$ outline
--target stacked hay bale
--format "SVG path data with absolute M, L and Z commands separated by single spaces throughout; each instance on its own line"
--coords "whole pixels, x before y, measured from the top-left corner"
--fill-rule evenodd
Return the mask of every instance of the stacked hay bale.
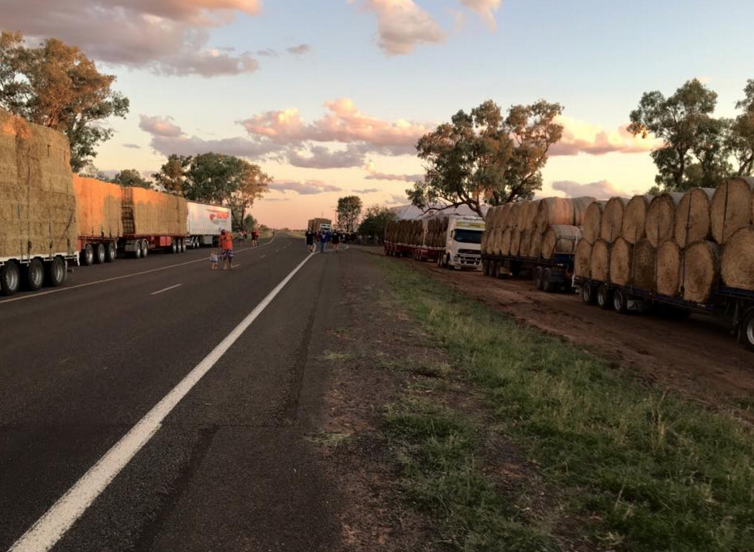
M 95 179 L 73 175 L 73 187 L 76 196 L 77 216 L 80 235 L 89 238 L 117 238 L 123 236 L 122 215 L 122 190 L 120 186 Z
M 60 254 L 73 255 L 77 247 L 78 229 L 76 217 L 76 202 L 70 165 L 70 150 L 68 141 L 64 135 L 42 126 L 31 124 L 0 109 L 0 257 L 11 257 L 25 259 L 36 256 L 47 258 Z
M 142 188 L 122 187 L 122 215 L 123 231 L 125 235 L 148 236 L 166 235 L 179 236 L 186 235 L 188 231 L 187 226 L 188 209 L 185 198 Z
M 438 216 L 424 221 L 425 225 L 425 246 L 431 248 L 443 248 L 446 244 L 446 238 L 449 221 L 448 216 Z

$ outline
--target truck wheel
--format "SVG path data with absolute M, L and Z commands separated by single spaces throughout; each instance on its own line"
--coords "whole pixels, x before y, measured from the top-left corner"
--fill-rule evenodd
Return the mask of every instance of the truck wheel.
M 134 248 L 135 247 L 133 254 L 136 259 L 140 259 L 142 256 L 142 245 L 141 241 L 137 241 L 136 240 Z
M 171 252 L 172 254 L 176 254 L 178 250 L 177 248 L 177 244 L 175 240 L 173 240 L 171 246 Z
M 549 268 L 542 270 L 542 290 L 547 293 L 553 293 L 555 290 L 555 286 L 552 280 L 552 272 Z
M 744 317 L 741 323 L 739 331 L 739 340 L 750 350 L 754 351 L 754 309 L 751 309 Z
M 49 264 L 48 262 L 46 277 L 46 284 L 51 287 L 58 287 L 65 282 L 67 274 L 67 269 L 65 260 L 61 256 L 56 256 Z
M 616 290 L 613 295 L 613 307 L 615 311 L 620 314 L 626 314 L 628 311 L 628 299 L 625 293 L 619 290 Z
M 87 244 L 81 252 L 81 264 L 85 266 L 90 266 L 94 263 L 95 257 L 94 250 L 91 244 Z
M 106 247 L 106 254 L 105 258 L 106 262 L 111 263 L 116 261 L 117 255 L 117 251 L 116 246 L 114 242 L 109 242 Z
M 24 287 L 30 291 L 37 291 L 43 286 L 44 280 L 44 266 L 41 260 L 37 258 L 33 258 L 23 271 Z
M 611 309 L 613 306 L 611 301 L 612 299 L 612 294 L 610 290 L 606 285 L 602 285 L 597 289 L 596 296 L 596 300 L 597 304 L 601 309 L 606 310 Z
M 543 271 L 542 267 L 536 267 L 533 271 L 533 278 L 535 286 L 537 290 L 543 290 Z
M 1 267 L 0 265 L 0 293 L 6 296 L 10 296 L 18 292 L 20 285 L 20 271 L 18 265 L 15 261 L 9 261 Z
M 106 249 L 104 244 L 100 243 L 95 246 L 94 253 L 94 259 L 96 264 L 103 264 L 106 259 Z
M 187 251 L 187 247 L 186 242 L 184 239 L 181 239 L 181 252 L 184 253 Z
M 594 287 L 587 283 L 583 283 L 581 287 L 581 297 L 583 302 L 589 305 L 594 305 L 597 299 Z

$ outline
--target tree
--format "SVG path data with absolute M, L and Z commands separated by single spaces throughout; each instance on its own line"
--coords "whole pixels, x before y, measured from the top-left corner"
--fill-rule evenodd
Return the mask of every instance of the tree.
M 152 189 L 152 184 L 143 178 L 137 170 L 133 169 L 126 169 L 119 172 L 113 177 L 112 182 L 124 187 L 136 187 L 148 189 Z
M 233 157 L 209 152 L 196 156 L 192 160 L 186 174 L 187 178 L 184 184 L 183 195 L 190 200 L 208 203 L 221 204 L 228 201 L 237 188 L 243 169 L 240 159 Z
M 112 182 L 112 178 L 96 167 L 92 161 L 88 161 L 84 166 L 79 172 L 79 175 L 83 177 L 92 178 L 105 182 Z
M 732 156 L 736 160 L 738 167 L 735 171 L 736 176 L 746 176 L 751 175 L 754 165 L 754 79 L 748 81 L 744 90 L 745 98 L 736 104 L 736 108 L 744 111 L 730 123 L 730 131 L 726 141 L 726 145 Z
M 367 209 L 364 217 L 358 228 L 358 233 L 361 235 L 379 239 L 383 238 L 387 224 L 396 219 L 396 214 L 391 210 L 385 207 L 378 205 L 373 205 Z
M 70 142 L 71 152 L 71 167 L 75 173 L 82 169 L 88 160 L 96 156 L 96 145 L 111 138 L 114 132 L 98 123 L 113 116 L 124 117 L 129 109 L 129 100 L 113 90 L 114 76 L 99 73 L 94 62 L 85 56 L 78 48 L 70 46 L 56 39 L 48 39 L 37 48 L 26 48 L 22 34 L 3 32 L 0 36 L 0 106 L 34 123 L 49 127 L 66 134 Z
M 542 185 L 541 171 L 547 161 L 549 148 L 561 138 L 563 127 L 555 122 L 555 118 L 562 113 L 562 106 L 541 100 L 529 106 L 513 105 L 504 118 L 499 106 L 489 100 L 467 114 L 462 110 L 453 116 L 450 123 L 441 124 L 436 130 L 422 137 L 417 146 L 419 158 L 425 161 L 425 180 L 416 183 L 407 193 L 413 204 L 425 208 L 443 204 L 448 207 L 466 205 L 483 217 L 483 203 L 496 205 L 528 198 Z
M 186 156 L 171 154 L 166 163 L 162 165 L 159 172 L 152 175 L 156 183 L 161 186 L 168 192 L 183 195 L 186 181 L 186 177 L 187 171 L 191 164 L 192 160 L 192 156 Z
M 254 229 L 256 225 L 256 221 L 251 214 L 247 214 L 243 221 L 243 225 L 242 230 L 243 231 L 251 233 Z
M 347 196 L 338 199 L 337 211 L 338 223 L 339 227 L 350 233 L 354 231 L 357 222 L 362 210 L 362 200 L 357 196 Z
M 660 91 L 644 93 L 637 109 L 630 113 L 631 123 L 627 129 L 634 135 L 640 135 L 645 138 L 652 134 L 664 141 L 663 145 L 651 153 L 659 173 L 654 180 L 660 187 L 672 191 L 680 191 L 699 186 L 716 186 L 729 172 L 725 142 L 729 124 L 725 121 L 712 118 L 718 95 L 703 85 L 699 80 L 693 79 L 682 86 L 671 96 L 666 98 Z
M 252 206 L 255 200 L 262 197 L 264 193 L 269 190 L 269 185 L 273 180 L 270 176 L 264 173 L 258 165 L 250 163 L 244 160 L 238 159 L 239 165 L 239 172 L 235 180 L 235 188 L 231 193 L 227 201 L 227 203 L 231 209 L 234 226 L 242 227 L 245 220 L 246 211 Z

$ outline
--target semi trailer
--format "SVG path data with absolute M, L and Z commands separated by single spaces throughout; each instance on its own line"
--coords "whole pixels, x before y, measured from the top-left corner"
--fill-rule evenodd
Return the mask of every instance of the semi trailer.
M 187 201 L 188 217 L 188 246 L 194 248 L 217 245 L 220 234 L 222 230 L 231 231 L 231 212 L 229 208 L 203 204 L 191 201 Z

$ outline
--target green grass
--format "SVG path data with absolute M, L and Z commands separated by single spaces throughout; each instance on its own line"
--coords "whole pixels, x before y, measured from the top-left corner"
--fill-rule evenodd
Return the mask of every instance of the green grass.
M 582 528 L 592 541 L 606 549 L 636 552 L 749 552 L 754 550 L 754 437 L 750 427 L 727 412 L 712 412 L 673 393 L 665 394 L 651 386 L 639 382 L 576 347 L 534 329 L 518 326 L 513 321 L 470 299 L 462 297 L 403 264 L 380 260 L 402 304 L 448 351 L 454 365 L 463 367 L 462 376 L 484 393 L 499 430 L 539 466 L 545 481 L 565 491 L 565 513 L 592 520 Z M 439 431 L 437 446 L 468 447 L 468 434 L 457 429 Z M 441 463 L 421 472 L 422 478 L 445 477 L 449 471 Z M 480 491 L 476 499 L 488 502 L 486 495 Z M 529 550 L 510 546 L 504 550 Z

